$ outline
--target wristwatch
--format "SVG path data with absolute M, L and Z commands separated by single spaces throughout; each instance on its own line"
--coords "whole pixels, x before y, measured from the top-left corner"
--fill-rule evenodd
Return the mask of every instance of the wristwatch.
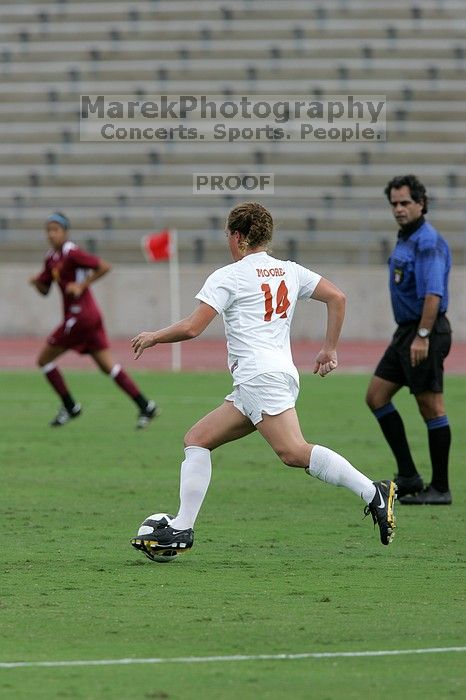
M 426 328 L 422 327 L 419 327 L 417 331 L 417 335 L 421 338 L 427 338 L 431 335 L 430 334 L 431 331 Z

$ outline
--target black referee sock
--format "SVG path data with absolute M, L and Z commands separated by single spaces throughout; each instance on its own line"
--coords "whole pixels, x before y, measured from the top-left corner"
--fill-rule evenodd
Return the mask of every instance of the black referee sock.
M 432 487 L 441 492 L 449 491 L 448 470 L 449 453 L 451 441 L 451 432 L 447 416 L 443 416 L 426 421 L 426 425 L 428 430 L 428 437 L 430 454 L 432 466 L 432 478 L 431 483 Z
M 389 403 L 373 412 L 381 427 L 383 434 L 393 453 L 397 463 L 398 475 L 406 477 L 412 477 L 418 474 L 417 470 L 413 461 L 408 443 L 402 418 L 392 403 Z

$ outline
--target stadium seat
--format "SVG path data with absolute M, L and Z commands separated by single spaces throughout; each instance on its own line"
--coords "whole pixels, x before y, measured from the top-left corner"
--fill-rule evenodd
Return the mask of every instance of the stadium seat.
M 77 237 L 90 236 L 118 258 L 140 259 L 138 235 L 164 225 L 177 225 L 187 261 L 222 256 L 224 210 L 239 199 L 229 194 L 219 198 L 196 197 L 188 186 L 191 172 L 274 172 L 276 192 L 270 203 L 279 216 L 280 230 L 292 253 L 328 260 L 337 243 L 342 261 L 380 260 L 389 220 L 383 197 L 383 187 L 391 176 L 407 170 L 422 173 L 433 196 L 432 208 L 458 259 L 465 255 L 463 190 L 466 180 L 466 155 L 463 118 L 464 110 L 465 46 L 457 29 L 464 20 L 464 8 L 454 0 L 409 3 L 393 0 L 385 9 L 378 4 L 348 0 L 308 3 L 298 0 L 276 3 L 247 2 L 183 3 L 80 2 L 76 0 L 5 4 L 0 10 L 1 69 L 0 100 L 0 201 L 5 229 L 8 256 L 21 259 L 26 246 L 41 248 L 35 233 L 51 207 L 59 206 L 71 214 Z M 389 143 L 349 143 L 343 148 L 334 144 L 266 143 L 203 143 L 128 143 L 81 142 L 77 106 L 80 94 L 126 94 L 149 100 L 155 88 L 168 94 L 219 94 L 226 98 L 246 94 L 310 95 L 317 100 L 334 93 L 387 95 Z M 448 213 L 439 204 L 443 197 L 448 198 Z M 369 210 L 371 232 L 365 229 Z

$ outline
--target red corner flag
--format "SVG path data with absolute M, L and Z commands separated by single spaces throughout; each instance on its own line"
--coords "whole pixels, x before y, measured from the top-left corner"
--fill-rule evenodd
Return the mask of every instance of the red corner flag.
M 166 261 L 170 260 L 171 254 L 170 237 L 171 233 L 169 229 L 164 229 L 162 231 L 144 236 L 141 241 L 143 252 L 148 262 Z

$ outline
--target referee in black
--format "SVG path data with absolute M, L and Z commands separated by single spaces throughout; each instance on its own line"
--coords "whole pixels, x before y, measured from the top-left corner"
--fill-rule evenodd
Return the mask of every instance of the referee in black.
M 387 185 L 385 192 L 399 228 L 398 239 L 389 260 L 389 286 L 394 317 L 398 326 L 370 381 L 365 400 L 374 414 L 395 457 L 398 472 L 395 477 L 400 503 L 415 505 L 450 505 L 452 501 L 448 478 L 448 464 L 451 434 L 443 396 L 443 363 L 451 347 L 451 329 L 446 314 L 448 303 L 448 279 L 451 266 L 451 255 L 447 242 L 424 217 L 428 209 L 428 199 L 424 185 L 413 175 L 394 177 Z M 432 474 L 430 485 L 425 486 L 412 458 L 402 419 L 391 400 L 402 386 L 407 386 L 414 396 L 427 428 Z

